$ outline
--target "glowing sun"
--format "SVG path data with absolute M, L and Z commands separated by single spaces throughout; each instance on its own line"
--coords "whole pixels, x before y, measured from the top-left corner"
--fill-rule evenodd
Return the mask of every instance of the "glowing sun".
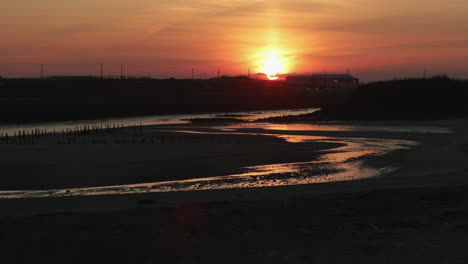
M 271 50 L 264 53 L 263 59 L 261 63 L 261 67 L 260 71 L 265 74 L 267 75 L 267 76 L 270 80 L 274 80 L 278 79 L 278 75 L 282 73 L 285 73 L 285 63 L 284 59 L 280 56 L 279 52 L 275 50 Z

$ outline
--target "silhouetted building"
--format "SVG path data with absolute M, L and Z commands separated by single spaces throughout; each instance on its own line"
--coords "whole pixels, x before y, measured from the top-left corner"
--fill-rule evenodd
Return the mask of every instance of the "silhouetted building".
M 0 74 L 0 87 L 2 87 L 6 85 L 6 84 L 2 76 Z
M 312 74 L 310 75 L 291 75 L 286 78 L 287 84 L 290 87 L 301 88 L 305 88 L 308 92 L 315 91 L 330 90 L 328 91 L 338 92 L 342 91 L 344 92 L 358 87 L 359 83 L 359 79 L 352 76 L 348 74 Z

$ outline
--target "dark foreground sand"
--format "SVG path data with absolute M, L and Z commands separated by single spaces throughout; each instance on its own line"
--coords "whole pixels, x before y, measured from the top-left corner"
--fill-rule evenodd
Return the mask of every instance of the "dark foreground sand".
M 52 136 L 38 139 L 35 144 L 0 144 L 0 167 L 2 171 L 0 178 L 0 190 L 33 190 L 103 186 L 179 180 L 235 174 L 243 172 L 242 167 L 267 164 L 307 161 L 313 160 L 317 156 L 316 151 L 339 147 L 338 143 L 320 143 L 320 142 L 292 144 L 271 136 L 240 135 L 196 134 L 177 133 L 169 130 L 176 129 L 195 129 L 190 126 L 160 127 L 148 127 L 143 131 L 97 135 L 71 136 L 73 142 L 69 143 L 68 137 Z
M 436 123 L 453 127 L 455 134 L 425 135 L 406 134 L 407 139 L 417 140 L 424 144 L 410 150 L 402 150 L 369 159 L 368 164 L 376 166 L 398 166 L 402 169 L 388 175 L 359 181 L 271 188 L 111 196 L 50 198 L 0 201 L 0 246 L 4 263 L 344 263 L 466 263 L 468 259 L 468 190 L 466 145 L 468 141 L 466 119 Z M 375 133 L 381 136 L 392 136 L 384 133 Z

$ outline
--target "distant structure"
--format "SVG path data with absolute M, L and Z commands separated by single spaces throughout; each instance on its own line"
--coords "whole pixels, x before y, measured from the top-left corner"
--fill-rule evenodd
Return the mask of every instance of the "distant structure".
M 288 87 L 298 88 L 302 88 L 309 92 L 319 92 L 323 91 L 336 92 L 346 92 L 354 89 L 358 87 L 359 83 L 359 79 L 354 77 L 349 74 L 313 74 L 309 75 L 292 75 L 287 77 L 286 80 Z
M 2 87 L 6 85 L 4 80 L 2 76 L 0 74 L 0 87 Z

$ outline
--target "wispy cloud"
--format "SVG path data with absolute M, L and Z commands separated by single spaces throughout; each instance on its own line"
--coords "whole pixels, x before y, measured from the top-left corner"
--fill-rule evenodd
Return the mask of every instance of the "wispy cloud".
M 209 68 L 231 65 L 232 71 L 258 62 L 258 54 L 267 48 L 278 48 L 291 65 L 291 70 L 299 72 L 313 71 L 325 67 L 341 67 L 345 64 L 355 68 L 383 67 L 387 65 L 417 65 L 438 63 L 448 67 L 461 67 L 458 58 L 468 52 L 468 17 L 466 13 L 468 6 L 465 0 L 427 0 L 423 3 L 418 0 L 350 0 L 346 1 L 328 0 L 135 0 L 130 3 L 126 0 L 84 0 L 78 1 L 48 0 L 18 0 L 5 2 L 0 10 L 0 25 L 2 29 L 2 40 L 0 46 L 4 61 L 13 62 L 61 61 L 65 63 L 102 61 L 151 64 L 154 71 L 163 70 L 165 64 L 175 68 L 193 65 Z

